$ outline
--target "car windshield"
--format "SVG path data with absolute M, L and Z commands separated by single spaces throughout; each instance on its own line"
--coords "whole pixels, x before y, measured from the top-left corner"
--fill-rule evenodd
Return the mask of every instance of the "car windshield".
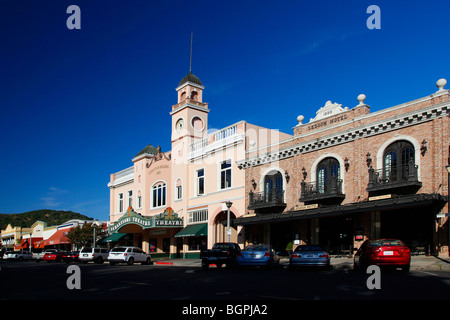
M 118 248 L 114 248 L 110 251 L 113 252 L 125 252 L 127 248 L 123 247 L 116 247 Z
M 233 244 L 225 243 L 216 243 L 213 247 L 213 248 L 218 249 L 227 249 L 234 248 L 234 245 Z
M 377 247 L 384 246 L 404 246 L 404 244 L 401 240 L 391 239 L 379 239 L 381 240 L 376 240 L 370 241 L 368 245 L 371 246 Z
M 92 252 L 92 248 L 88 247 L 84 248 L 80 251 L 83 252 Z
M 302 246 L 298 246 L 295 250 L 295 252 L 304 251 L 325 251 L 325 250 L 322 246 L 312 245 L 300 245 Z
M 269 251 L 269 246 L 265 245 L 252 245 L 247 247 L 243 250 L 246 251 Z

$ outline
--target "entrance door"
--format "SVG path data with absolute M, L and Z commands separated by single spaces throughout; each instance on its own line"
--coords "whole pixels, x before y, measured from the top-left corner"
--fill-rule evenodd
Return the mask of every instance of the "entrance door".
M 176 239 L 176 258 L 181 258 L 181 253 L 183 250 L 183 238 L 179 237 L 177 238 Z
M 348 216 L 338 216 L 340 217 L 321 218 L 319 224 L 319 244 L 323 246 L 329 250 L 331 254 L 351 254 L 353 247 L 353 221 L 352 217 Z

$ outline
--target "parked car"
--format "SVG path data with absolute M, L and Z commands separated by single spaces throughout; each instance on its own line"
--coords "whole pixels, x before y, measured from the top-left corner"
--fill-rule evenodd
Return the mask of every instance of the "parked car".
M 328 251 L 322 246 L 318 245 L 298 245 L 295 249 L 290 255 L 289 260 L 289 268 L 302 267 L 306 267 L 311 266 L 329 268 L 331 267 L 330 260 L 330 255 Z
M 210 264 L 216 264 L 217 268 L 221 268 L 224 263 L 229 267 L 233 267 L 237 266 L 237 257 L 241 249 L 237 243 L 225 242 L 215 243 L 211 249 L 202 250 L 200 255 L 200 259 L 202 259 L 202 268 L 207 269 Z
M 63 261 L 67 263 L 74 262 L 78 262 L 80 261 L 79 256 L 79 251 L 72 251 L 70 252 L 64 252 L 62 255 L 62 261 Z
M 44 254 L 43 258 L 42 259 L 43 261 L 52 262 L 60 262 L 62 259 L 63 252 L 58 250 L 47 250 Z
M 263 244 L 258 245 L 250 245 L 246 247 L 238 253 L 237 258 L 237 267 L 246 266 L 263 266 L 271 268 L 275 266 L 279 265 L 280 258 L 274 250 L 271 245 Z
M 377 239 L 373 240 L 366 240 L 357 251 L 354 257 L 354 269 L 365 272 L 368 266 L 373 265 L 392 267 L 400 267 L 403 271 L 407 272 L 410 270 L 411 252 L 404 242 L 398 239 Z
M 87 248 L 83 248 L 80 252 L 79 258 L 82 263 L 86 263 L 90 261 L 101 264 L 106 260 L 108 260 L 108 250 L 105 248 L 97 248 L 85 247 Z
M 18 251 L 11 251 L 7 252 L 7 259 L 10 260 L 18 260 L 16 261 L 30 260 L 32 259 L 32 255 L 30 251 L 22 250 Z
M 115 247 L 110 251 L 108 256 L 108 260 L 111 265 L 115 265 L 117 263 L 126 263 L 131 266 L 135 262 L 139 262 L 142 264 L 151 264 L 151 256 L 139 248 L 137 247 Z

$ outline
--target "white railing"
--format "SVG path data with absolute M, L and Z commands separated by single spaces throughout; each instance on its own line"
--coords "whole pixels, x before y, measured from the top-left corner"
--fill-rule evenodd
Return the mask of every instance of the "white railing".
M 118 172 L 115 174 L 116 178 L 116 179 L 120 179 L 121 178 L 129 175 L 134 174 L 134 166 L 132 166 L 128 168 Z
M 228 137 L 236 134 L 237 130 L 237 125 L 232 125 L 234 126 L 228 127 L 226 128 L 214 133 L 214 141 L 218 141 L 224 139 Z
M 233 125 L 220 130 L 215 132 L 202 139 L 191 144 L 191 152 L 194 152 L 204 148 L 213 143 L 227 138 L 233 136 L 237 134 L 237 125 Z

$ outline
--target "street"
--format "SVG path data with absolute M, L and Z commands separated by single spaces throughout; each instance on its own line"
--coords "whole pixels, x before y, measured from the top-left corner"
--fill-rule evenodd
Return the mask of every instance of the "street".
M 290 270 L 281 267 L 273 270 L 259 269 L 246 269 L 242 270 L 212 268 L 205 270 L 198 267 L 184 267 L 165 265 L 120 265 L 112 266 L 107 263 L 101 264 L 80 264 L 20 262 L 0 262 L 1 300 L 154 300 L 217 301 L 221 300 L 250 301 L 337 300 L 406 300 L 417 299 L 421 300 L 450 299 L 450 271 L 433 271 L 411 270 L 408 274 L 397 271 L 382 271 L 380 280 L 381 288 L 370 290 L 366 284 L 369 274 L 359 273 L 349 270 Z M 80 267 L 80 289 L 68 289 L 67 282 L 72 273 L 68 271 L 68 266 Z

